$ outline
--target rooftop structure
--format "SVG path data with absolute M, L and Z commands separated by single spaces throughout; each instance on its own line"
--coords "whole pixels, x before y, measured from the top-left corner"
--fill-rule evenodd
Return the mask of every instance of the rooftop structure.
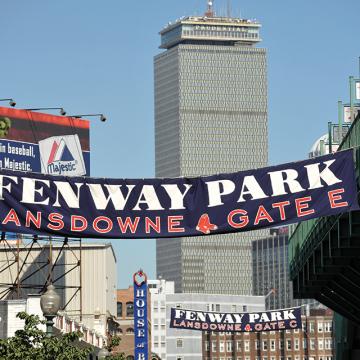
M 192 41 L 208 43 L 222 45 L 252 45 L 261 41 L 259 32 L 261 25 L 257 21 L 237 18 L 223 17 L 215 16 L 211 17 L 205 16 L 190 16 L 179 19 L 173 23 L 169 23 L 165 28 L 160 31 L 161 39 L 161 43 L 160 48 L 167 49 L 179 44 L 191 44 Z

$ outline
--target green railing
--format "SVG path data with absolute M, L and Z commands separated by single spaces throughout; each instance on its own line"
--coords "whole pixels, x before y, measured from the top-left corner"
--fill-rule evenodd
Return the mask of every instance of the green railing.
M 326 222 L 326 218 L 318 218 L 310 220 L 301 222 L 296 226 L 294 231 L 291 235 L 289 242 L 289 250 L 288 254 L 290 267 L 293 267 L 295 260 L 297 260 L 300 250 L 306 246 L 307 239 L 312 232 L 316 231 L 318 227 L 322 227 Z M 338 150 L 343 150 L 351 148 L 355 148 L 354 155 L 354 160 L 357 180 L 360 178 L 360 153 L 359 149 L 360 141 L 360 115 L 358 115 L 354 121 L 348 132 L 340 145 Z

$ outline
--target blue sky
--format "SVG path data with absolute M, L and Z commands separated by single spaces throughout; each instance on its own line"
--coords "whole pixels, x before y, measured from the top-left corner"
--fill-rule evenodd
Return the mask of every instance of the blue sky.
M 71 114 L 103 112 L 109 119 L 104 124 L 93 117 L 91 129 L 92 175 L 99 177 L 140 178 L 154 176 L 153 56 L 159 53 L 159 32 L 165 24 L 182 16 L 203 14 L 207 0 L 158 0 L 152 1 L 96 0 L 63 0 L 59 1 L 39 0 L 1 0 L 0 5 L 1 22 L 0 79 L 0 98 L 13 97 L 21 108 L 62 106 Z M 259 20 L 263 26 L 261 33 L 263 41 L 260 46 L 268 49 L 269 121 L 269 143 L 270 165 L 303 159 L 314 141 L 326 131 L 328 121 L 337 121 L 337 100 L 348 100 L 348 75 L 359 75 L 359 58 L 360 54 L 359 25 L 360 0 L 275 1 L 263 0 L 231 0 L 231 9 L 234 16 Z M 151 278 L 155 276 L 155 240 L 113 240 L 118 263 L 118 287 L 127 287 L 131 282 L 131 275 L 141 266 Z M 218 15 L 226 14 L 227 0 L 215 0 L 214 5 Z

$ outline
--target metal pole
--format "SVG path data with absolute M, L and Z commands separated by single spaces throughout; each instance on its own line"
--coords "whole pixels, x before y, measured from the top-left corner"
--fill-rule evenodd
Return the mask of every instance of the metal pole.
M 46 321 L 46 336 L 48 337 L 52 337 L 53 335 L 53 330 L 54 322 L 53 320 L 55 316 L 53 316 L 45 315 Z
M 18 279 L 16 286 L 17 286 L 17 298 L 20 299 L 20 273 L 19 275 L 20 269 L 20 253 L 19 244 L 19 240 L 17 237 L 17 256 L 16 254 L 17 260 L 17 271 L 18 275 L 17 279 Z
M 329 151 L 330 155 L 332 152 L 332 123 L 330 122 L 328 122 L 328 137 Z
M 353 122 L 354 118 L 354 84 L 354 77 L 352 76 L 349 77 L 350 95 L 350 112 L 351 122 Z
M 342 130 L 343 112 L 343 106 L 342 101 L 338 101 L 338 117 L 339 135 L 339 145 L 341 142 L 343 137 L 342 134 L 343 134 Z
M 82 321 L 83 310 L 82 289 L 83 278 L 82 269 L 82 240 L 80 237 L 80 269 L 79 267 L 80 275 L 80 321 Z

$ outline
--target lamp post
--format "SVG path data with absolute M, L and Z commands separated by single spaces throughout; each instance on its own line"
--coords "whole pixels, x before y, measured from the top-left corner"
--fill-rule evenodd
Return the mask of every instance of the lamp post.
M 28 110 L 31 111 L 48 110 L 59 110 L 60 114 L 60 115 L 65 116 L 66 114 L 66 110 L 65 112 L 64 108 L 60 107 L 46 107 L 44 108 L 28 108 L 24 110 Z
M 98 114 L 87 114 L 71 115 L 67 115 L 70 117 L 78 118 L 87 117 L 98 116 L 100 117 L 100 121 L 104 122 L 108 119 L 103 115 L 105 114 L 100 113 Z
M 12 107 L 15 107 L 16 106 L 16 102 L 11 98 L 8 98 L 4 99 L 0 99 L 0 101 L 9 101 L 9 105 Z
M 41 309 L 46 319 L 46 333 L 49 338 L 53 335 L 53 327 L 54 323 L 53 320 L 60 308 L 60 297 L 55 290 L 55 287 L 51 284 L 47 286 L 47 291 L 41 295 L 40 302 Z

